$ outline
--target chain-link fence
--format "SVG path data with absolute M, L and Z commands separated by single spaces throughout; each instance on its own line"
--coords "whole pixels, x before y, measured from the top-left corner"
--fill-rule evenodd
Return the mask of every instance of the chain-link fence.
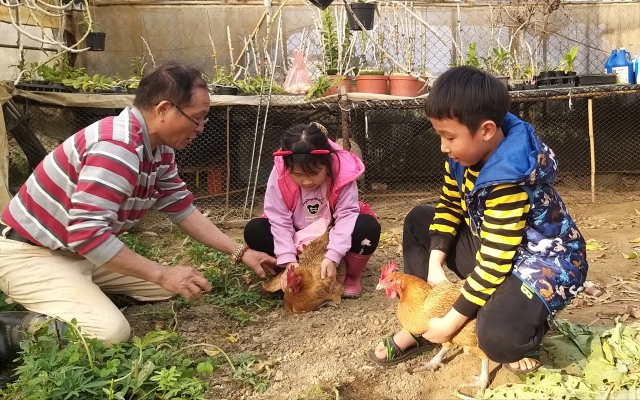
M 254 75 L 264 62 L 265 52 L 276 72 L 276 81 L 282 82 L 292 62 L 292 50 L 303 49 L 307 57 L 307 64 L 313 77 L 329 66 L 322 62 L 326 47 L 322 40 L 322 32 L 330 28 L 336 33 L 340 44 L 346 43 L 339 61 L 347 68 L 375 67 L 390 72 L 401 69 L 392 59 L 413 72 L 436 76 L 461 57 L 463 61 L 469 61 L 471 45 L 475 45 L 474 56 L 479 63 L 503 69 L 511 75 L 527 75 L 532 64 L 539 70 L 558 67 L 564 55 L 574 46 L 580 48 L 574 63 L 578 74 L 604 72 L 604 63 L 613 48 L 625 47 L 635 55 L 640 49 L 636 39 L 636 27 L 640 26 L 640 2 L 596 2 L 573 4 L 554 0 L 479 2 L 440 2 L 436 3 L 388 1 L 378 3 L 373 30 L 366 34 L 356 31 L 343 31 L 347 12 L 339 1 L 329 8 L 332 19 L 330 26 L 317 9 L 291 1 L 293 5 L 286 5 L 279 14 L 274 6 L 270 25 L 265 22 L 264 8 L 255 6 L 199 6 L 195 2 L 188 6 L 103 6 L 94 8 L 94 15 L 106 37 L 106 51 L 85 53 L 86 68 L 93 73 L 127 76 L 131 68 L 131 58 L 147 54 L 146 62 L 151 64 L 150 50 L 156 63 L 177 60 L 192 64 L 211 76 L 215 75 L 216 67 L 234 69 L 242 78 L 245 72 Z M 493 49 L 508 49 L 517 60 L 517 65 L 509 68 Z
M 260 214 L 267 177 L 273 165 L 272 153 L 277 147 L 286 127 L 317 120 L 329 129 L 332 139 L 351 138 L 350 147 L 361 154 L 368 171 L 358 185 L 365 200 L 372 202 L 409 197 L 436 202 L 442 180 L 443 161 L 438 140 L 424 114 L 424 99 L 407 100 L 361 101 L 352 96 L 340 101 L 334 97 L 307 102 L 303 96 L 258 96 L 216 101 L 209 114 L 210 122 L 191 146 L 177 153 L 180 174 L 195 194 L 197 204 L 226 219 L 245 219 Z M 338 41 L 350 43 L 340 56 L 348 68 L 382 68 L 388 73 L 400 69 L 397 64 L 422 75 L 438 75 L 461 57 L 467 64 L 472 58 L 497 75 L 500 64 L 512 78 L 534 65 L 538 71 L 558 66 L 562 57 L 573 45 L 580 48 L 574 64 L 578 74 L 600 73 L 612 48 L 624 46 L 633 51 L 633 29 L 626 28 L 640 26 L 640 3 L 565 4 L 555 0 L 488 3 L 422 3 L 379 2 L 374 29 L 367 34 L 334 28 L 332 32 L 341 32 Z M 281 85 L 290 66 L 293 49 L 305 51 L 307 66 L 314 80 L 327 69 L 322 34 L 329 16 L 334 26 L 342 27 L 346 22 L 344 6 L 332 6 L 324 17 L 318 10 L 302 5 L 285 6 L 280 14 L 274 10 L 268 30 L 263 7 L 239 6 L 204 6 L 195 4 L 187 6 L 101 6 L 92 10 L 107 38 L 106 51 L 85 53 L 87 72 L 127 77 L 132 57 L 144 56 L 148 64 L 176 60 L 197 66 L 212 78 L 223 68 L 236 71 L 238 78 L 261 73 Z M 529 122 L 557 154 L 560 167 L 559 186 L 568 190 L 574 202 L 591 202 L 593 189 L 598 202 L 637 198 L 640 188 L 640 168 L 635 157 L 640 149 L 640 138 L 634 133 L 638 123 L 638 85 L 512 92 L 512 112 Z M 16 97 L 4 106 L 5 121 L 10 137 L 10 188 L 14 193 L 41 159 L 68 136 L 106 115 L 117 115 L 132 99 L 123 97 L 114 108 L 64 107 L 26 97 Z M 498 50 L 508 48 L 517 65 L 496 63 Z
M 364 177 L 359 183 L 363 198 L 372 203 L 413 199 L 436 202 L 442 180 L 442 170 L 445 157 L 440 151 L 440 142 L 424 113 L 424 99 L 393 101 L 352 101 L 348 99 L 292 105 L 269 104 L 266 97 L 259 104 L 212 107 L 205 130 L 190 147 L 176 153 L 180 174 L 194 193 L 197 205 L 226 220 L 256 217 L 261 212 L 265 186 L 273 164 L 272 152 L 277 149 L 284 131 L 293 124 L 317 121 L 328 127 L 331 138 L 340 141 L 348 136 L 352 152 L 360 152 L 367 169 Z M 548 91 L 512 92 L 512 112 L 531 124 L 556 154 L 560 168 L 558 187 L 573 202 L 590 202 L 593 182 L 597 202 L 615 202 L 640 198 L 640 165 L 637 160 L 640 149 L 640 138 L 637 134 L 640 118 L 636 110 L 640 100 L 640 87 L 635 85 Z M 41 157 L 71 134 L 96 120 L 119 113 L 121 109 L 107 109 L 53 106 L 18 97 L 12 102 L 22 117 L 16 120 L 5 110 L 6 121 L 11 140 L 10 173 L 10 189 L 15 192 Z M 591 101 L 593 126 L 591 138 L 589 126 L 589 105 Z M 592 182 L 592 164 L 595 168 Z

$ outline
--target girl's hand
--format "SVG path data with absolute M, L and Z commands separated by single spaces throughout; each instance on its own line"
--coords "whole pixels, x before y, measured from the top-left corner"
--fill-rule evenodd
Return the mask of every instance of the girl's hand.
M 325 279 L 327 278 L 331 279 L 329 287 L 329 293 L 333 293 L 333 291 L 336 279 L 337 266 L 335 262 L 325 257 L 322 262 L 321 271 L 321 279 Z
M 282 274 L 281 277 L 280 286 L 281 284 L 281 289 L 284 293 L 287 287 L 287 271 L 290 269 L 294 269 L 299 267 L 299 264 L 296 262 L 293 262 L 285 264 L 285 270 Z

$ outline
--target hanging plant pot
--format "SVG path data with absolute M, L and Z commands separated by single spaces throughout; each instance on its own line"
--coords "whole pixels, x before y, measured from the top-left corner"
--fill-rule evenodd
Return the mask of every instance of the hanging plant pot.
M 104 51 L 105 49 L 106 33 L 102 32 L 90 32 L 85 40 L 86 45 L 90 51 Z
M 309 0 L 311 4 L 312 4 L 322 10 L 326 9 L 328 6 L 332 4 L 334 0 Z
M 375 15 L 376 3 L 352 3 L 351 7 L 353 14 L 347 11 L 347 15 L 351 31 L 352 30 L 362 30 L 354 18 L 354 15 L 362 24 L 366 30 L 371 30 L 373 27 Z

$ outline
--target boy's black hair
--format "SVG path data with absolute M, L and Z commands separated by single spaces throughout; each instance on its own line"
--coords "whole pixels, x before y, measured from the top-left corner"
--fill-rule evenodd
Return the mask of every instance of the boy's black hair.
M 327 175 L 329 179 L 329 184 L 328 191 L 330 192 L 335 181 L 334 170 L 332 166 L 332 155 L 335 151 L 330 144 L 326 134 L 326 129 L 321 125 L 314 122 L 308 124 L 298 124 L 293 126 L 286 131 L 281 143 L 282 150 L 288 150 L 293 152 L 294 154 L 283 157 L 285 168 L 291 172 L 297 165 L 305 174 L 312 175 L 316 173 L 322 166 L 326 167 Z M 331 153 L 324 155 L 313 155 L 309 153 L 313 150 L 327 150 Z
M 511 104 L 507 87 L 494 76 L 471 66 L 461 66 L 449 69 L 437 78 L 428 95 L 426 102 L 426 113 L 428 117 L 438 120 L 449 119 L 455 119 L 465 126 L 474 134 L 480 126 L 483 121 L 491 120 L 500 128 Z

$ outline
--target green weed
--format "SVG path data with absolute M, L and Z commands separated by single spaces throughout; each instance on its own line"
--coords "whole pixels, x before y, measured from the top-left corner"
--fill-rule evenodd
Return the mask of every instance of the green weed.
M 18 399 L 31 400 L 48 399 L 52 400 L 78 398 L 101 400 L 149 399 L 204 399 L 203 395 L 207 388 L 207 383 L 198 378 L 201 373 L 211 373 L 215 367 L 210 361 L 198 363 L 182 354 L 180 337 L 174 333 L 159 331 L 149 333 L 143 338 L 136 337 L 130 342 L 117 344 L 106 350 L 98 340 L 84 338 L 73 320 L 61 339 L 58 332 L 49 332 L 45 327 L 28 336 L 21 344 L 20 366 L 16 368 L 19 375 L 17 382 L 8 385 L 7 390 L 0 393 L 7 399 Z
M 256 373 L 252 367 L 256 362 L 257 360 L 254 355 L 247 353 L 243 353 L 231 359 L 232 362 L 236 368 L 233 374 L 233 378 L 238 381 L 243 382 L 251 386 L 256 392 L 261 393 L 265 392 L 269 387 L 271 383 L 269 377 L 264 373 Z
M 243 323 L 251 322 L 255 320 L 253 316 L 241 307 L 248 307 L 262 309 L 270 308 L 276 305 L 274 301 L 264 297 L 259 291 L 249 290 L 248 287 L 252 279 L 252 271 L 243 265 L 236 265 L 230 262 L 227 255 L 196 242 L 190 241 L 185 247 L 185 252 L 194 263 L 200 266 L 203 273 L 210 282 L 213 289 L 210 295 L 206 295 L 207 302 L 222 308 L 227 316 Z
M 136 234 L 132 234 L 125 232 L 119 236 L 119 239 L 129 248 L 136 253 L 144 257 L 152 260 L 156 260 L 162 257 L 163 253 L 159 245 L 153 243 L 149 240 L 144 238 L 140 235 Z
M 6 300 L 7 297 L 6 294 L 0 291 L 0 312 L 13 310 L 15 307 L 15 303 L 7 303 Z

